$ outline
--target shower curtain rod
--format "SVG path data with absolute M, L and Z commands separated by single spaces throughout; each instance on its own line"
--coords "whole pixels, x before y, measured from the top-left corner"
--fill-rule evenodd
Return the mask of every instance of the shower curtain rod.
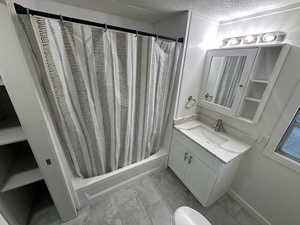
M 60 15 L 54 14 L 49 13 L 26 8 L 14 2 L 14 6 L 17 14 L 27 14 L 56 19 L 57 19 L 70 22 L 83 24 L 98 27 L 102 27 L 100 28 L 115 30 L 130 33 L 136 34 L 144 36 L 148 36 L 155 37 L 167 40 L 174 41 L 183 42 L 183 38 L 179 38 L 177 39 L 146 32 L 131 29 L 105 24 L 98 23 L 90 21 Z

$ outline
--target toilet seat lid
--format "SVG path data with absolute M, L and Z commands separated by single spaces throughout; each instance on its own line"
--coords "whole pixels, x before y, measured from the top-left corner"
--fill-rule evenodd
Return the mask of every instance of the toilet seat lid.
M 174 214 L 174 225 L 211 225 L 211 224 L 202 214 L 191 208 L 184 206 L 177 209 Z

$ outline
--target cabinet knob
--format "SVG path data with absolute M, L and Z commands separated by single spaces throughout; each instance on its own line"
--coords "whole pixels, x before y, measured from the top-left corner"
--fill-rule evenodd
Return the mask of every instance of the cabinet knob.
M 185 162 L 188 156 L 188 152 L 185 152 L 184 156 L 184 160 Z
M 192 156 L 190 156 L 188 162 L 188 164 L 191 164 L 192 160 Z

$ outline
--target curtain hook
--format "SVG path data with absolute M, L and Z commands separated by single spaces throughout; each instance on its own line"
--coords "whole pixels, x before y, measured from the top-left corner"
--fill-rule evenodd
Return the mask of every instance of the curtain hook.
M 157 41 L 159 37 L 158 38 L 158 34 L 156 34 L 156 39 L 155 40 Z
M 64 22 L 63 17 L 64 16 L 60 15 L 60 20 L 62 24 Z
M 138 31 L 136 29 L 136 33 L 135 37 L 138 37 Z
M 30 11 L 29 8 L 26 8 L 26 14 L 29 15 L 30 15 Z
M 108 31 L 107 24 L 104 24 L 105 30 L 106 33 L 107 29 Z

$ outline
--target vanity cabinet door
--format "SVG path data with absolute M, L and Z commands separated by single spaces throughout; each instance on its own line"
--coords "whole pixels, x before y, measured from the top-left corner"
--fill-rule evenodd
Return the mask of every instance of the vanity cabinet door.
M 180 142 L 181 141 L 176 139 L 178 138 L 173 138 L 169 160 L 168 164 L 169 166 L 178 177 L 184 182 L 185 182 L 186 169 L 187 165 L 187 161 L 190 154 L 186 146 Z
M 207 206 L 208 199 L 210 194 L 213 189 L 216 179 L 216 173 L 204 163 L 193 154 L 191 154 L 188 159 L 187 177 L 187 181 L 186 184 L 190 190 L 201 203 L 205 206 Z

